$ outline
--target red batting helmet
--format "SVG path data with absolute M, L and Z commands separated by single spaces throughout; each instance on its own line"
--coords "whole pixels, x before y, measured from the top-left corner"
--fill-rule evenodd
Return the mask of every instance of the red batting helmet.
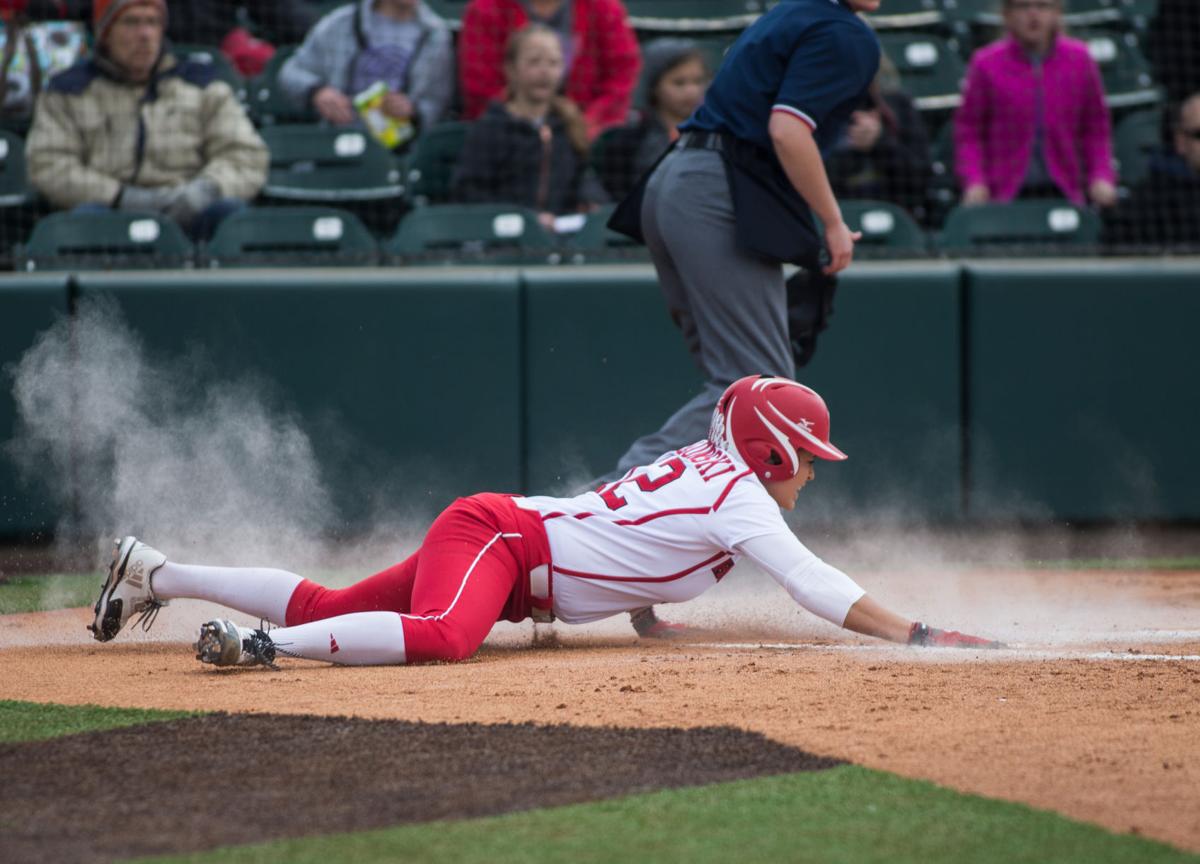
M 848 457 L 829 441 L 830 417 L 825 401 L 812 389 L 784 377 L 752 375 L 737 380 L 725 390 L 714 411 L 709 437 L 714 445 L 735 452 L 762 480 L 787 480 L 797 475 L 802 467 L 794 449 L 800 448 L 822 459 L 840 461 Z

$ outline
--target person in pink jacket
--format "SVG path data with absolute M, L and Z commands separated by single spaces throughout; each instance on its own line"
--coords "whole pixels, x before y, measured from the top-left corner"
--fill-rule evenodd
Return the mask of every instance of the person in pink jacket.
M 964 187 L 963 203 L 1006 202 L 1018 197 L 1064 197 L 1081 206 L 1089 201 L 1104 208 L 1116 202 L 1109 119 L 1100 73 L 1085 44 L 1061 34 L 1062 0 L 1004 0 L 1004 15 L 1008 36 L 977 51 L 970 61 L 961 106 L 954 120 L 956 171 Z

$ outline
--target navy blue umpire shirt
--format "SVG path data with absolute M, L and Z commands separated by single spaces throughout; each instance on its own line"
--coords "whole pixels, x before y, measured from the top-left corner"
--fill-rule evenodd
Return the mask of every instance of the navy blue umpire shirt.
M 851 112 L 859 105 L 877 71 L 880 58 L 879 43 L 870 27 L 840 0 L 782 0 L 747 29 L 730 48 L 700 107 L 680 126 L 680 130 L 725 131 L 773 152 L 768 126 L 772 111 L 786 111 L 809 125 L 822 151 L 831 144 Z

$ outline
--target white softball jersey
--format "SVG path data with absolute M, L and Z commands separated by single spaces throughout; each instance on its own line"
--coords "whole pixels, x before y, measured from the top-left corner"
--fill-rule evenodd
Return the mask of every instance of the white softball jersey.
M 543 518 L 552 556 L 551 585 L 555 618 L 567 623 L 586 623 L 649 605 L 689 601 L 720 582 L 744 555 L 779 582 L 800 606 L 841 627 L 851 606 L 866 593 L 853 580 L 809 551 L 786 526 L 779 508 L 760 481 L 736 455 L 703 441 L 661 456 L 654 464 L 633 469 L 620 480 L 573 498 L 538 496 L 516 499 L 520 507 L 538 512 Z

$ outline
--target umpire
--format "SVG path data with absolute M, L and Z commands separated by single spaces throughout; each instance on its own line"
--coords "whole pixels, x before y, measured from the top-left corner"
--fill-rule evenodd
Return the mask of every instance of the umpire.
M 788 329 L 787 296 L 782 264 L 788 262 L 831 275 L 849 266 L 858 235 L 845 225 L 825 172 L 821 152 L 865 95 L 879 64 L 880 48 L 872 30 L 855 13 L 876 11 L 882 0 L 783 0 L 749 27 L 730 49 L 701 106 L 680 128 L 681 137 L 615 211 L 609 226 L 647 244 L 670 312 L 706 380 L 704 390 L 673 414 L 658 431 L 637 440 L 621 458 L 614 478 L 635 465 L 649 464 L 664 452 L 704 438 L 718 397 L 732 381 L 757 372 L 793 377 L 794 363 Z M 822 240 L 813 222 L 813 210 L 823 223 L 828 262 L 821 267 Z

